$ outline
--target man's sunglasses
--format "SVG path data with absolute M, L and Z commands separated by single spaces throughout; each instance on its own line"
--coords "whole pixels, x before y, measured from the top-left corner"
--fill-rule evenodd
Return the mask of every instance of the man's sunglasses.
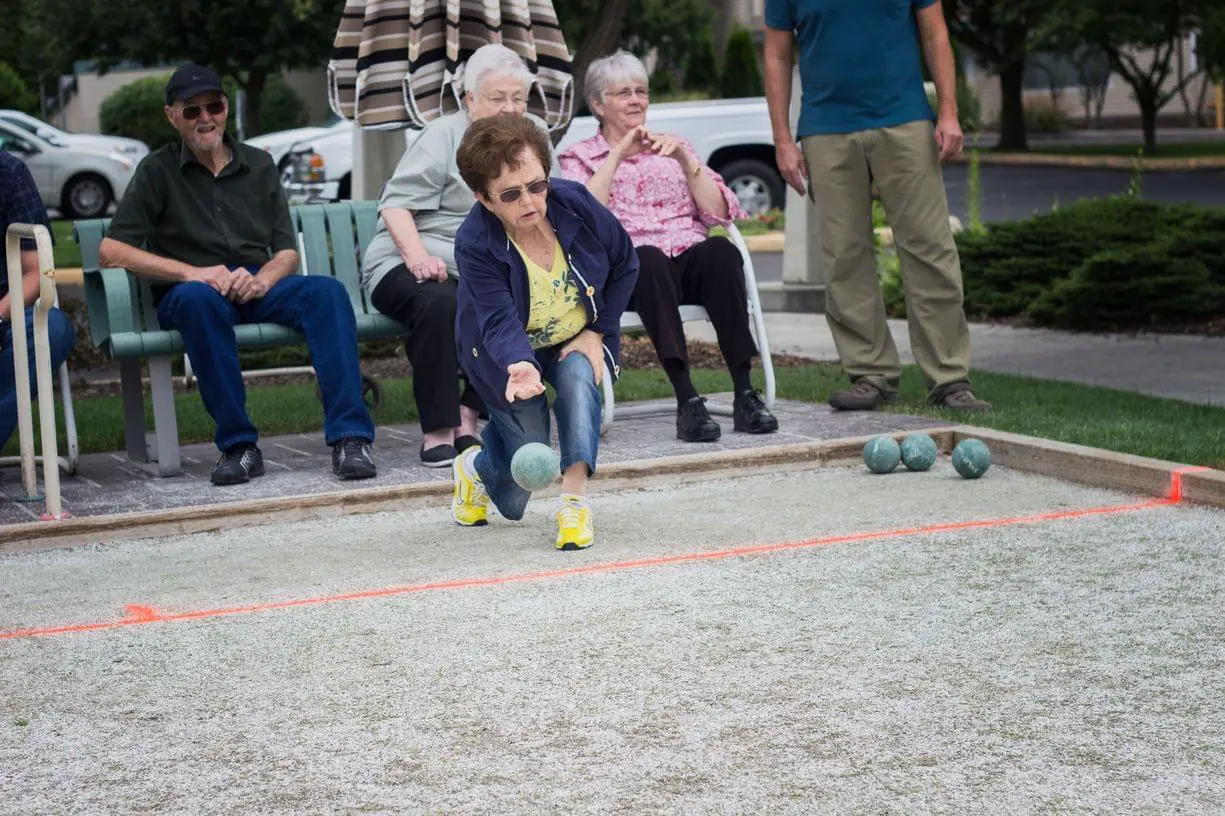
M 546 193 L 549 187 L 549 181 L 548 178 L 532 182 L 526 185 L 527 192 L 535 197 Z M 519 200 L 523 192 L 522 188 L 517 187 L 511 189 L 505 190 L 498 194 L 498 197 L 501 202 L 509 204 Z
M 215 117 L 221 115 L 226 110 L 226 104 L 224 100 L 217 100 L 201 105 L 194 105 L 184 106 L 181 110 L 181 116 L 186 120 L 191 121 L 197 119 L 203 110 L 207 110 L 210 115 Z

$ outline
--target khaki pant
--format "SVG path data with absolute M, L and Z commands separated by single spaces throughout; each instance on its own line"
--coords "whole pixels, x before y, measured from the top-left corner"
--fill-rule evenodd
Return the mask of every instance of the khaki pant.
M 888 329 L 876 271 L 871 210 L 871 183 L 878 188 L 899 255 L 913 353 L 930 390 L 968 378 L 970 348 L 968 327 L 964 313 L 960 262 L 948 218 L 949 214 L 932 126 L 927 120 L 856 133 L 806 136 L 802 141 L 813 197 L 819 209 L 822 251 L 826 278 L 826 315 L 843 368 L 853 381 L 864 377 L 889 393 L 895 392 L 901 369 L 898 353 Z

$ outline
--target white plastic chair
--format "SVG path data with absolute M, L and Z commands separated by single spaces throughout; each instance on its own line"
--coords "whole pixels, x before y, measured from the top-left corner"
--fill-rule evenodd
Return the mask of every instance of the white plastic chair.
M 750 322 L 759 351 L 765 383 L 764 401 L 767 407 L 772 410 L 775 402 L 775 378 L 763 314 L 759 298 L 756 279 L 750 253 L 741 234 L 733 223 L 726 228 L 727 237 L 736 247 L 742 256 Z M 647 404 L 633 404 L 616 408 L 612 380 L 607 371 L 603 378 L 604 408 L 600 434 L 605 435 L 616 418 L 636 417 L 675 412 L 673 407 Z M 700 306 L 686 305 L 680 307 L 681 322 L 709 321 L 706 310 Z M 637 313 L 627 311 L 621 316 L 621 331 L 642 331 L 644 327 Z M 732 406 L 712 403 L 707 406 L 710 413 L 727 416 L 732 415 Z

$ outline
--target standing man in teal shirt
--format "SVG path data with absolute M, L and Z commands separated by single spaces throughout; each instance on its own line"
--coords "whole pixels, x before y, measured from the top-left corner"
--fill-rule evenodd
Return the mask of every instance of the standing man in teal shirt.
M 969 379 L 970 341 L 963 307 L 962 276 L 939 165 L 961 153 L 963 137 L 958 121 L 954 59 L 940 0 L 767 0 L 765 54 L 766 86 L 779 169 L 801 196 L 808 192 L 819 207 L 822 253 L 826 275 L 826 316 L 851 387 L 834 393 L 829 403 L 838 410 L 873 410 L 897 398 L 901 364 L 890 332 L 876 274 L 870 187 L 877 185 L 900 255 L 912 348 L 935 405 L 966 411 L 989 411 L 992 406 L 974 396 Z M 797 136 L 789 131 L 793 52 L 797 50 L 803 94 Z M 940 112 L 934 118 L 923 87 L 920 44 L 937 91 Z

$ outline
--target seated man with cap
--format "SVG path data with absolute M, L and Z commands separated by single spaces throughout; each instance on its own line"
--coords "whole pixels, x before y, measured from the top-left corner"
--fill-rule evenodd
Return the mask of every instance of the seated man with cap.
M 132 274 L 150 279 L 161 327 L 180 331 L 205 407 L 216 424 L 215 442 L 222 454 L 210 478 L 217 485 L 241 484 L 265 472 L 256 429 L 245 411 L 245 390 L 233 327 L 240 322 L 270 322 L 291 328 L 305 335 L 322 394 L 325 440 L 332 448 L 332 471 L 342 479 L 370 478 L 376 473 L 371 450 L 375 427 L 363 401 L 354 312 L 342 284 L 328 277 L 296 275 L 299 260 L 288 206 L 274 162 L 264 151 L 233 142 L 226 132 L 228 101 L 216 72 L 191 64 L 177 70 L 167 84 L 165 115 L 182 139 L 148 154 L 139 164 L 100 247 L 102 266 L 125 268 Z

